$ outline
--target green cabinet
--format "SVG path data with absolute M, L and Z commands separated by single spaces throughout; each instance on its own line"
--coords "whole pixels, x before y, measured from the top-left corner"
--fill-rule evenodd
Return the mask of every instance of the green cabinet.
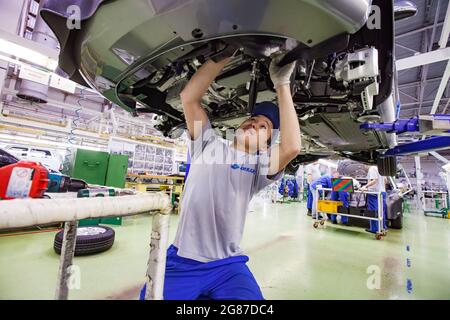
M 82 179 L 89 184 L 95 184 L 103 186 L 122 188 L 125 186 L 126 175 L 128 166 L 128 156 L 124 155 L 110 154 L 106 152 L 102 152 L 78 149 L 76 155 L 71 177 Z M 122 217 L 107 217 L 109 218 L 93 219 L 86 219 L 79 222 L 80 226 L 96 225 L 100 223 L 120 225 L 122 222 Z
M 77 150 L 71 176 L 75 178 L 81 179 L 85 181 L 90 184 L 104 185 L 107 171 L 108 167 L 109 153 L 105 152 L 87 150 L 81 149 Z
M 107 186 L 121 188 L 125 188 L 125 183 L 128 165 L 128 155 L 110 154 L 108 163 L 108 167 L 106 175 L 105 185 Z

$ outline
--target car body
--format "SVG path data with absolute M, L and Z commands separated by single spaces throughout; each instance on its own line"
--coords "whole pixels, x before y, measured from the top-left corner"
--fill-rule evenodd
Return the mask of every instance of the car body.
M 13 155 L 6 151 L 2 149 L 0 149 L 0 167 L 3 167 L 8 165 L 13 164 L 19 161 L 19 159 Z
M 23 145 L 6 145 L 3 149 L 21 160 L 25 160 L 39 162 L 48 169 L 55 171 L 60 171 L 63 167 L 63 160 L 60 154 L 53 150 L 41 147 L 35 147 Z
M 255 102 L 277 99 L 268 72 L 271 54 L 281 50 L 287 54 L 281 64 L 297 61 L 292 86 L 293 98 L 301 127 L 303 151 L 290 165 L 313 161 L 321 157 L 341 156 L 368 163 L 375 163 L 380 154 L 397 144 L 395 134 L 372 130 L 360 131 L 360 123 L 365 121 L 390 122 L 396 120 L 396 100 L 394 58 L 394 7 L 392 1 L 380 0 L 192 0 L 118 0 L 105 1 L 45 0 L 41 14 L 61 42 L 60 66 L 73 81 L 93 87 L 109 100 L 136 115 L 151 113 L 159 115 L 158 129 L 168 136 L 177 137 L 186 129 L 179 93 L 197 68 L 208 59 L 220 59 L 229 49 L 238 48 L 239 52 L 227 65 L 210 88 L 202 102 L 214 128 L 225 136 L 226 129 L 234 129 L 248 116 Z M 71 17 L 67 9 L 72 3 L 80 6 L 81 29 L 68 29 L 66 26 Z

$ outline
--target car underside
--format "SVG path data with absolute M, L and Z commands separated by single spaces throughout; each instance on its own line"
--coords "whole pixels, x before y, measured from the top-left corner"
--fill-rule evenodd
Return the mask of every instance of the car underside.
M 286 54 L 280 65 L 296 61 L 296 68 L 290 83 L 301 129 L 303 150 L 290 166 L 313 161 L 319 158 L 337 155 L 368 163 L 374 163 L 382 152 L 396 144 L 396 135 L 372 130 L 360 131 L 361 122 L 395 121 L 395 77 L 393 63 L 393 5 L 391 1 L 309 0 L 264 0 L 233 1 L 205 0 L 187 1 L 127 0 L 95 1 L 81 7 L 82 24 L 80 29 L 70 30 L 60 27 L 69 16 L 57 7 L 63 7 L 60 2 L 80 2 L 47 0 L 41 13 L 61 43 L 60 67 L 74 80 L 81 84 L 93 87 L 110 100 L 137 116 L 144 113 L 157 115 L 158 123 L 156 127 L 165 135 L 175 138 L 180 136 L 186 127 L 179 93 L 198 68 L 208 59 L 219 60 L 231 52 L 236 53 L 209 89 L 202 102 L 214 128 L 224 136 L 227 129 L 237 128 L 242 121 L 248 117 L 255 103 L 268 100 L 275 101 L 276 96 L 268 71 L 271 54 L 282 51 Z

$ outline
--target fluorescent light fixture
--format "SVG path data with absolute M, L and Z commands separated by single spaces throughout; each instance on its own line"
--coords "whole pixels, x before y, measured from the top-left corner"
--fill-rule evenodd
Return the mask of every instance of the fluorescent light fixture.
M 0 54 L 0 60 L 2 60 L 21 67 L 26 67 L 34 70 L 43 71 L 27 63 L 25 63 L 16 59 L 11 58 L 7 56 Z M 64 82 L 71 83 L 71 86 L 73 86 L 81 90 L 83 90 L 83 92 L 90 92 L 99 95 L 101 94 L 90 88 L 85 87 L 80 85 L 73 81 L 64 78 Z M 61 78 L 61 76 L 60 76 L 55 73 L 48 71 L 50 73 L 51 79 L 51 80 L 55 78 Z
M 335 163 L 324 159 L 319 159 L 318 162 L 319 163 L 323 165 L 327 166 L 331 168 L 337 169 L 338 167 L 339 166 Z
M 22 46 L 16 44 L 0 38 L 0 49 L 3 53 L 18 57 L 18 58 L 23 59 L 52 71 L 56 70 L 59 62 L 45 55 L 38 52 Z
M 447 172 L 450 172 L 450 163 L 448 163 L 444 165 L 443 164 L 442 169 L 443 169 Z
M 22 136 L 12 135 L 0 133 L 0 140 L 3 140 L 5 145 L 23 144 L 37 146 L 42 146 L 42 145 L 54 147 L 64 148 L 68 148 L 85 149 L 95 151 L 104 151 L 108 148 L 106 146 L 102 148 L 100 147 L 86 146 L 75 144 L 66 143 L 48 140 L 45 140 L 28 137 Z
M 55 50 L 44 46 L 35 42 L 10 33 L 0 30 L 0 51 L 5 54 L 17 57 L 17 58 L 22 59 L 52 71 L 56 70 L 58 63 L 58 52 Z

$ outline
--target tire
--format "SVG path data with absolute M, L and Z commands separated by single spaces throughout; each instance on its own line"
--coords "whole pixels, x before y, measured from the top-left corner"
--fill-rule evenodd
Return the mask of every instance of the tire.
M 385 176 L 389 176 L 393 177 L 396 176 L 397 172 L 397 161 L 395 156 L 379 156 L 377 160 L 377 167 L 380 174 L 380 175 Z
M 77 237 L 74 255 L 79 256 L 88 255 L 103 252 L 111 248 L 114 243 L 115 237 L 115 233 L 113 229 L 105 226 L 94 226 L 90 227 L 81 227 L 77 228 Z M 57 254 L 61 254 L 61 250 L 62 246 L 64 230 L 60 230 L 55 236 L 54 243 L 54 249 Z

